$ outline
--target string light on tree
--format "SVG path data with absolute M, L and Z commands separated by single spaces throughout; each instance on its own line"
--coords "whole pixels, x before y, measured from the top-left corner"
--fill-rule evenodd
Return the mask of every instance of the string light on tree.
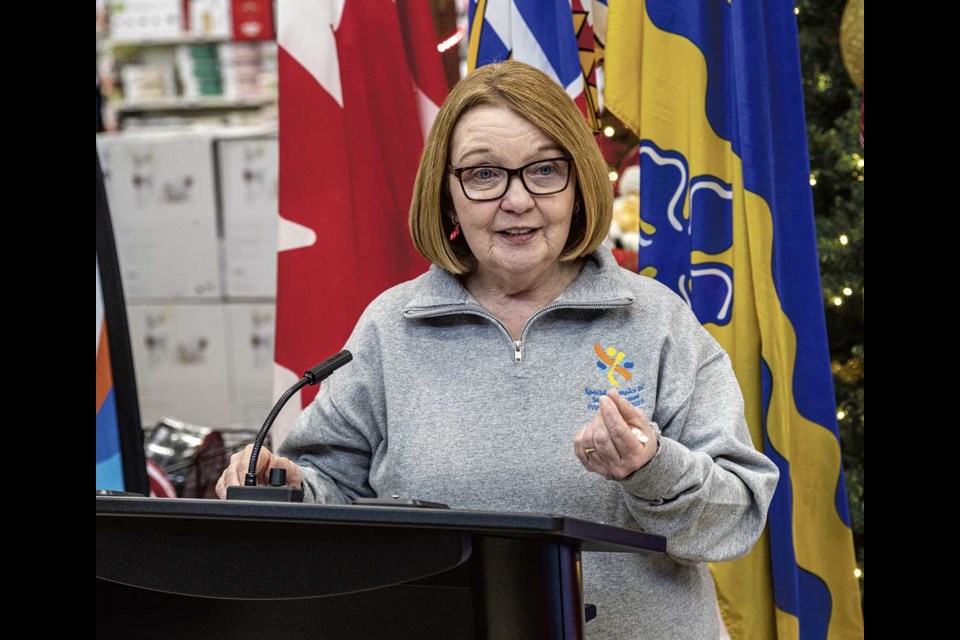
M 842 420 L 846 417 L 846 413 L 844 410 L 840 409 L 841 410 L 838 410 L 836 415 L 838 420 Z
M 848 245 L 849 241 L 849 239 L 847 235 L 846 234 L 842 234 L 839 238 L 839 240 L 840 244 L 844 246 Z
M 843 292 L 844 296 L 851 296 L 853 292 L 853 291 L 850 287 L 844 287 Z
M 615 133 L 615 130 L 613 126 L 608 126 L 604 128 L 604 135 L 609 138 L 613 137 Z
M 814 175 L 812 173 L 810 176 L 809 182 L 811 186 L 815 186 L 817 183 L 817 181 Z
M 831 368 L 837 380 L 846 385 L 852 385 L 862 381 L 864 372 L 863 359 L 854 357 L 842 362 L 836 360 L 832 362 Z
M 835 306 L 840 306 L 843 304 L 843 300 L 840 296 L 837 296 L 833 297 L 832 301 Z
M 854 576 L 859 579 L 859 578 L 863 577 L 863 572 L 861 569 L 857 568 L 854 571 Z
M 800 11 L 799 7 L 795 7 L 794 10 L 795 15 L 799 15 Z
M 615 170 L 611 170 L 609 173 L 609 178 L 611 182 L 615 182 L 619 179 L 619 175 Z

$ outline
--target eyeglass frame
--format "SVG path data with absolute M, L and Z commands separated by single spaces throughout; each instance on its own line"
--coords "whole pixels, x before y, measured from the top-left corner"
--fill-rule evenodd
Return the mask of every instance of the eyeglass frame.
M 567 189 L 574 164 L 574 158 L 570 156 L 562 156 L 537 160 L 515 169 L 511 169 L 500 166 L 485 164 L 462 167 L 455 167 L 449 164 L 450 173 L 456 177 L 461 187 L 462 192 L 467 199 L 476 202 L 486 202 L 500 199 L 506 194 L 510 187 L 511 179 L 515 176 L 519 178 L 522 185 L 527 192 L 534 196 L 545 196 L 560 193 Z M 529 188 L 524 179 L 522 171 L 527 168 L 541 163 L 561 160 L 568 161 L 568 173 L 563 187 L 557 190 L 546 193 L 535 193 Z M 467 170 L 481 168 L 498 169 L 506 172 L 507 177 L 503 191 L 495 197 L 478 199 L 470 197 L 462 180 L 462 173 Z

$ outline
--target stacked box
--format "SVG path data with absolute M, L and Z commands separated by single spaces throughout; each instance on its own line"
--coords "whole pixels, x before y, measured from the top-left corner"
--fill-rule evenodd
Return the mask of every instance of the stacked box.
M 230 0 L 191 0 L 189 6 L 189 33 L 194 36 L 204 38 L 222 38 L 226 39 L 231 37 L 232 26 L 231 7 Z
M 218 167 L 224 235 L 224 292 L 227 297 L 245 297 L 276 298 L 278 226 L 278 144 L 276 136 L 233 139 L 220 139 L 217 143 Z
M 219 96 L 223 95 L 223 85 L 220 66 L 217 54 L 217 47 L 213 44 L 196 44 L 178 47 L 176 53 L 176 61 L 178 73 L 183 90 L 183 98 L 194 100 L 204 97 Z
M 220 304 L 175 304 L 153 305 L 132 304 L 127 306 L 127 312 L 142 424 L 153 425 L 162 417 L 168 416 L 194 424 L 221 428 L 230 423 L 229 385 L 227 363 L 227 342 L 224 309 Z
M 143 424 L 151 425 L 164 416 L 216 428 L 258 429 L 272 405 L 278 214 L 278 144 L 275 130 L 235 129 L 204 132 L 101 134 L 97 140 L 112 215 L 125 294 Z
M 274 402 L 272 384 L 273 374 L 275 319 L 275 303 L 254 304 L 228 303 L 225 308 L 228 345 L 229 423 L 232 428 L 260 428 Z
M 176 97 L 176 86 L 173 69 L 170 65 L 158 64 L 131 64 L 123 66 L 120 73 L 125 102 L 129 104 L 138 104 L 151 101 L 159 101 Z
M 112 38 L 118 41 L 139 41 L 160 40 L 181 37 L 183 33 L 183 3 L 179 0 L 111 0 L 110 5 L 110 33 Z
M 157 134 L 98 135 L 97 141 L 105 174 L 105 184 L 113 222 L 124 290 L 127 300 L 171 299 L 219 299 L 222 294 L 216 199 L 213 166 L 213 140 L 209 134 Z

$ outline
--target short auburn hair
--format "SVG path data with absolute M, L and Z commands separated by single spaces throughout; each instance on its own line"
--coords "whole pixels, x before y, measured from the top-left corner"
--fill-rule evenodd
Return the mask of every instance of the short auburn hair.
M 409 214 L 410 233 L 416 250 L 431 262 L 454 274 L 463 274 L 471 272 L 476 262 L 463 239 L 455 242 L 448 239 L 453 228 L 450 216 L 454 210 L 449 188 L 450 147 L 456 125 L 466 112 L 481 105 L 505 106 L 535 125 L 573 158 L 576 171 L 575 200 L 583 210 L 582 223 L 572 226 L 566 247 L 560 257 L 561 262 L 574 260 L 593 252 L 608 234 L 611 220 L 613 195 L 607 167 L 589 126 L 577 107 L 560 86 L 541 71 L 519 61 L 508 61 L 480 67 L 458 82 L 448 95 L 435 120 L 425 144 L 415 182 Z

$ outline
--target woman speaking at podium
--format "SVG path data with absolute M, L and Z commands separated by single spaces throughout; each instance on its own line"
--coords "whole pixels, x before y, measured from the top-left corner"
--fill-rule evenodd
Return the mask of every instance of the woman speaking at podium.
M 644 530 L 667 537 L 667 555 L 587 554 L 583 560 L 584 597 L 601 612 L 586 628 L 591 637 L 717 638 L 719 624 L 713 583 L 707 564 L 746 555 L 760 535 L 778 477 L 776 466 L 752 446 L 741 394 L 729 358 L 680 297 L 656 281 L 621 269 L 602 243 L 611 222 L 612 194 L 606 166 L 587 124 L 565 92 L 543 73 L 516 61 L 480 67 L 455 86 L 439 112 L 424 148 L 408 220 L 414 245 L 433 264 L 427 273 L 384 292 L 366 308 L 346 346 L 355 360 L 324 383 L 314 402 L 303 412 L 277 455 L 262 449 L 259 468 L 285 467 L 289 484 L 302 485 L 308 501 L 349 504 L 354 498 L 399 495 L 474 510 L 553 513 Z M 236 455 L 217 486 L 222 497 L 229 485 L 243 484 L 249 452 Z

